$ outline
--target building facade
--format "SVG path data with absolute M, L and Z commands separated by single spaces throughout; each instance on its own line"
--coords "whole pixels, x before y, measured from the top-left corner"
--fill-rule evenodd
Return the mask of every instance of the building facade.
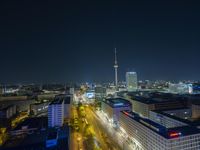
M 64 101 L 62 100 L 54 100 L 53 102 L 49 104 L 48 109 L 48 127 L 62 126 L 64 122 Z
M 167 128 L 179 127 L 183 126 L 187 126 L 187 124 L 183 122 L 173 118 L 168 115 L 166 115 L 161 112 L 161 113 L 157 111 L 150 111 L 150 115 L 149 119 L 150 119 L 155 122 L 156 122 L 161 125 L 165 126 Z
M 8 119 L 12 117 L 16 114 L 16 105 L 10 105 L 6 107 L 0 109 L 0 118 L 4 119 Z
M 133 91 L 137 90 L 138 86 L 137 79 L 137 73 L 135 72 L 126 72 L 126 82 L 127 90 L 131 92 L 132 91 Z
M 34 115 L 38 115 L 44 113 L 48 111 L 48 104 L 50 103 L 47 102 L 43 102 L 45 103 L 39 103 L 31 104 L 30 107 L 30 114 Z
M 118 98 L 110 98 L 112 99 L 107 99 L 104 101 L 102 101 L 102 111 L 107 115 L 107 119 L 112 123 L 116 125 L 118 125 L 118 122 L 120 111 L 125 110 L 131 110 L 131 103 L 128 101 L 124 99 Z
M 192 107 L 192 118 L 197 119 L 199 119 L 200 117 L 200 105 L 198 104 L 192 104 L 191 109 Z
M 71 105 L 73 97 L 73 95 L 67 94 L 59 94 L 61 95 L 56 95 L 53 101 L 49 104 L 48 109 L 48 126 L 51 127 L 62 126 L 64 124 L 64 120 L 70 118 L 70 113 Z
M 106 88 L 101 86 L 97 86 L 96 88 L 95 86 L 95 99 L 97 100 L 101 100 L 105 98 L 106 98 Z
M 192 150 L 199 150 L 200 148 L 200 131 L 199 129 L 188 126 L 172 128 L 167 129 L 167 128 L 148 119 L 140 117 L 138 114 L 128 111 L 122 111 L 120 114 L 119 119 L 119 123 L 121 131 L 128 136 L 127 138 L 129 139 L 130 143 L 132 143 L 133 148 L 140 150 Z

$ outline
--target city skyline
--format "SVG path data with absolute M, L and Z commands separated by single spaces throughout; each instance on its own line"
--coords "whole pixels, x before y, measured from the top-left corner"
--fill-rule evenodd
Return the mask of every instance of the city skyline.
M 193 5 L 182 1 L 180 2 L 176 0 L 172 2 L 146 1 L 135 2 L 131 1 L 123 2 L 122 1 L 80 2 L 75 3 L 46 1 L 40 2 L 21 2 L 11 1 L 3 2 L 1 12 L 6 15 L 2 16 L 1 33 L 1 42 L 0 46 L 2 57 L 0 61 L 3 70 L 0 75 L 0 82 L 5 83 L 33 83 L 64 82 L 87 82 L 103 82 L 114 81 L 113 59 L 113 52 L 115 47 L 117 48 L 119 65 L 118 72 L 119 80 L 125 80 L 125 72 L 132 70 L 136 71 L 138 75 L 138 80 L 154 80 L 158 79 L 163 80 L 199 80 L 200 72 L 196 67 L 200 62 L 199 58 L 199 29 L 200 22 L 198 18 L 200 15 L 200 11 L 197 5 Z

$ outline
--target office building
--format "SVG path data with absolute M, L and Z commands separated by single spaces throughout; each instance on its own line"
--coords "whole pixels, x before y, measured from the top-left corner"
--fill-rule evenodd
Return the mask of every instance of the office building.
M 95 97 L 95 91 L 93 90 L 87 90 L 85 94 L 85 97 L 89 100 L 90 99 L 94 99 Z
M 39 103 L 31 104 L 30 107 L 30 114 L 33 115 L 39 115 L 45 113 L 47 113 L 48 109 L 49 102 L 45 102 L 43 103 Z
M 170 83 L 169 86 L 169 92 L 173 93 L 182 94 L 192 94 L 193 92 L 193 88 L 192 84 L 188 84 L 182 83 L 174 84 Z
M 192 104 L 191 109 L 192 107 L 192 118 L 195 119 L 200 119 L 200 104 Z
M 62 126 L 64 122 L 64 101 L 62 99 L 56 98 L 55 97 L 54 101 L 49 104 L 48 109 L 48 125 L 49 127 Z
M 137 73 L 135 72 L 126 72 L 126 83 L 127 89 L 129 92 L 134 91 L 136 91 L 138 87 L 137 78 Z
M 156 98 L 148 98 L 137 96 L 139 97 L 133 97 L 135 98 L 128 99 L 132 104 L 132 111 L 133 111 L 139 114 L 144 117 L 149 117 L 149 111 L 153 110 L 170 109 L 177 108 L 181 108 L 187 106 L 187 100 L 179 99 L 172 99 Z
M 95 86 L 95 99 L 97 100 L 101 100 L 105 98 L 106 98 L 106 88 L 101 86 L 97 86 L 96 88 Z
M 118 124 L 118 120 L 120 111 L 125 110 L 131 110 L 131 103 L 128 101 L 124 99 L 120 98 L 112 98 L 108 99 L 104 100 L 106 101 L 102 101 L 102 110 L 106 116 L 108 120 L 112 123 L 116 125 Z
M 128 136 L 127 138 L 129 139 L 133 149 L 144 150 L 180 150 L 199 150 L 200 148 L 200 130 L 194 127 L 190 126 L 184 126 L 171 128 L 167 128 L 151 120 L 144 118 L 141 117 L 137 114 L 133 112 L 129 111 L 121 111 L 119 117 L 119 122 L 120 128 L 123 133 Z
M 64 105 L 64 119 L 68 119 L 66 120 L 70 119 L 71 115 L 70 111 L 71 113 L 70 109 L 71 111 L 71 106 L 73 99 L 73 95 L 63 95 Z
M 184 122 L 180 119 L 175 118 L 179 116 L 180 114 L 182 118 L 186 117 L 187 119 L 191 113 L 190 114 L 190 109 L 184 108 L 186 109 L 178 109 L 165 111 L 159 110 L 150 111 L 149 119 L 153 121 L 158 123 L 158 124 L 162 125 L 167 128 L 179 127 L 183 126 L 187 126 L 188 124 Z
M 70 88 L 69 91 L 69 93 L 73 95 L 75 91 L 74 92 L 74 88 Z
M 73 96 L 71 95 L 63 94 L 59 94 L 61 95 L 56 95 L 53 101 L 49 104 L 48 109 L 48 125 L 49 127 L 62 126 L 64 122 L 64 119 L 69 119 L 70 117 L 70 112 L 72 100 Z

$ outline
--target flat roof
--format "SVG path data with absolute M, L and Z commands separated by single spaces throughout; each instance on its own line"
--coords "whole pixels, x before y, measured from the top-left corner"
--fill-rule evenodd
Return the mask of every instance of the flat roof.
M 103 102 L 109 105 L 114 108 L 120 107 L 124 107 L 131 106 L 131 104 L 128 100 L 121 98 L 111 98 L 107 99 L 104 101 Z
M 63 103 L 63 99 L 57 98 L 55 98 L 50 104 L 50 105 L 61 104 Z
M 171 109 L 157 110 L 152 110 L 150 111 L 155 112 L 163 115 L 178 121 L 182 122 L 191 126 L 195 126 L 193 127 L 198 126 L 200 125 L 200 119 L 195 120 L 191 120 L 185 119 L 172 115 L 169 114 L 164 111 L 167 111 L 174 110 L 189 109 L 188 107 L 185 107 L 181 108 Z
M 58 104 L 62 104 L 64 100 L 64 104 L 70 104 L 71 102 L 71 96 L 73 95 L 67 94 L 59 94 L 61 95 L 56 95 L 54 99 L 50 104 L 51 105 Z
M 66 96 L 64 99 L 64 104 L 70 104 L 71 102 L 71 96 Z
M 48 104 L 50 102 L 37 102 L 39 103 L 30 104 L 33 105 L 39 105 L 44 104 Z
M 134 120 L 148 128 L 153 131 L 157 133 L 167 139 L 171 139 L 179 137 L 184 136 L 195 134 L 196 134 L 200 133 L 200 129 L 198 129 L 192 126 L 187 126 L 171 128 L 167 128 L 149 119 L 140 117 L 138 114 L 131 111 L 121 111 L 121 113 Z
M 132 98 L 131 99 L 131 100 L 136 101 L 147 104 L 156 104 L 168 102 L 183 102 L 184 100 L 185 99 L 175 98 L 167 98 L 169 99 L 163 98 L 156 98 L 146 97 L 136 96 Z
M 28 118 L 26 119 L 22 122 L 17 125 L 14 129 L 15 130 L 21 130 L 23 126 L 28 126 L 29 130 L 31 128 L 44 128 L 45 126 L 45 129 L 48 125 L 48 117 L 34 117 L 32 118 Z

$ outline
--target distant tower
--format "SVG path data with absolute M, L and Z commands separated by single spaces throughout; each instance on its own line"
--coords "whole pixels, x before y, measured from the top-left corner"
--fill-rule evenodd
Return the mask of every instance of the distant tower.
M 115 84 L 117 90 L 118 88 L 118 71 L 117 73 L 118 67 L 117 60 L 117 56 L 116 47 L 115 50 L 115 60 L 114 64 L 115 74 Z

